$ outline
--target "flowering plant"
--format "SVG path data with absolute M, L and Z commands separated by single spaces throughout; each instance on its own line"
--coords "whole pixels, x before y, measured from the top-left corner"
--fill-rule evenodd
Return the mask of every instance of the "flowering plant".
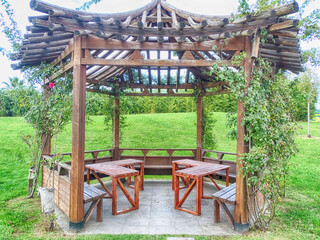
M 43 95 L 39 94 L 31 96 L 30 102 L 31 107 L 25 116 L 27 123 L 31 125 L 33 129 L 33 135 L 22 135 L 22 139 L 28 146 L 32 154 L 32 159 L 30 162 L 30 171 L 32 171 L 32 183 L 29 182 L 29 197 L 32 197 L 37 185 L 41 162 L 42 153 L 46 142 L 51 140 L 52 137 L 57 135 L 71 119 L 72 107 L 72 82 L 70 76 L 66 76 L 55 80 L 55 83 L 51 82 L 48 84 L 43 86 L 44 91 Z M 34 84 L 41 83 L 46 76 L 51 75 L 54 71 L 51 66 L 44 65 L 33 71 L 28 70 L 27 74 L 28 74 L 30 80 Z M 56 137 L 55 136 L 54 151 L 56 148 Z

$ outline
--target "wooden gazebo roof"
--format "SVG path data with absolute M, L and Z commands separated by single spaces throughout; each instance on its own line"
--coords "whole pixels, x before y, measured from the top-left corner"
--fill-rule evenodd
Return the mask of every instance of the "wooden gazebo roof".
M 38 0 L 31 0 L 30 7 L 44 15 L 28 17 L 32 25 L 27 27 L 28 32 L 25 36 L 20 52 L 12 55 L 12 59 L 20 62 L 12 65 L 15 70 L 25 66 L 32 66 L 37 65 L 44 61 L 56 64 L 63 59 L 65 64 L 68 60 L 65 55 L 72 39 L 76 36 L 86 36 L 86 41 L 83 46 L 91 57 L 100 61 L 87 65 L 87 89 L 96 89 L 102 86 L 108 86 L 108 82 L 116 77 L 125 83 L 130 82 L 130 88 L 138 88 L 144 85 L 156 85 L 158 89 L 166 89 L 166 86 L 174 84 L 178 90 L 180 84 L 182 89 L 187 89 L 189 83 L 195 78 L 205 81 L 212 81 L 206 72 L 209 72 L 213 62 L 218 60 L 227 64 L 234 54 L 238 54 L 241 49 L 234 46 L 243 42 L 243 37 L 257 35 L 261 29 L 267 30 L 266 43 L 257 45 L 257 49 L 253 54 L 270 60 L 276 68 L 286 69 L 296 73 L 302 70 L 298 36 L 298 20 L 287 18 L 287 15 L 298 12 L 298 6 L 296 2 L 278 7 L 258 14 L 251 14 L 234 20 L 230 17 L 210 16 L 191 13 L 173 7 L 164 0 L 154 0 L 145 6 L 135 10 L 121 13 L 93 13 L 68 9 L 57 6 Z M 147 65 L 138 63 L 142 58 Z M 227 48 L 228 44 L 233 47 Z M 182 63 L 184 59 L 189 60 Z M 176 60 L 181 60 L 178 64 Z M 176 80 L 172 81 L 173 76 Z

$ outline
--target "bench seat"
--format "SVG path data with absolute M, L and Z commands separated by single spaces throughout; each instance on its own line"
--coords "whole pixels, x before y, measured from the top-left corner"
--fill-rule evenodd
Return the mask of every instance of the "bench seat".
M 102 214 L 103 212 L 103 199 L 106 194 L 106 193 L 96 188 L 85 183 L 84 186 L 84 197 L 83 202 L 86 203 L 92 202 L 89 208 L 85 214 L 84 219 L 85 223 L 88 221 L 92 214 L 95 208 L 97 208 L 97 222 L 102 222 L 103 218 Z
M 236 203 L 236 198 L 235 200 L 236 194 L 236 183 L 233 184 L 213 194 L 212 197 L 214 200 L 214 215 L 215 223 L 219 223 L 220 221 L 220 207 L 221 207 L 225 214 L 228 221 L 232 228 L 234 228 L 234 219 L 232 215 L 226 205 L 227 204 L 235 205 Z

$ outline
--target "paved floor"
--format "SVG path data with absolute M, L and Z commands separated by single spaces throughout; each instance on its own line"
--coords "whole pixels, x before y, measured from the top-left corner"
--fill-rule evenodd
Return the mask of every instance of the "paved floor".
M 196 216 L 174 209 L 174 192 L 171 188 L 171 181 L 145 181 L 145 191 L 140 191 L 140 209 L 131 212 L 114 216 L 111 213 L 111 199 L 104 199 L 103 206 L 103 222 L 99 223 L 95 221 L 95 212 L 87 223 L 85 227 L 81 232 L 83 234 L 178 234 L 201 235 L 232 235 L 237 234 L 230 228 L 222 211 L 221 212 L 221 223 L 215 224 L 213 218 L 213 199 L 202 199 L 202 212 L 201 216 Z M 58 221 L 61 227 L 65 232 L 69 232 L 67 219 L 61 211 L 57 211 Z M 129 203 L 119 188 L 118 193 L 118 210 L 129 207 Z M 195 190 L 194 188 L 183 206 L 195 210 Z M 204 194 L 209 195 L 217 190 L 212 183 L 204 183 Z M 129 189 L 130 194 L 132 194 L 132 189 Z M 89 204 L 84 207 L 88 208 Z M 98 184 L 94 186 L 100 187 Z

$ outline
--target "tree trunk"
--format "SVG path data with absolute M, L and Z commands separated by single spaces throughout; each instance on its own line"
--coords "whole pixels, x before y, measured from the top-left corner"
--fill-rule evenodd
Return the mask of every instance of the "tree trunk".
M 307 105 L 308 109 L 308 138 L 311 138 L 310 129 L 310 103 L 308 98 L 308 107 Z

